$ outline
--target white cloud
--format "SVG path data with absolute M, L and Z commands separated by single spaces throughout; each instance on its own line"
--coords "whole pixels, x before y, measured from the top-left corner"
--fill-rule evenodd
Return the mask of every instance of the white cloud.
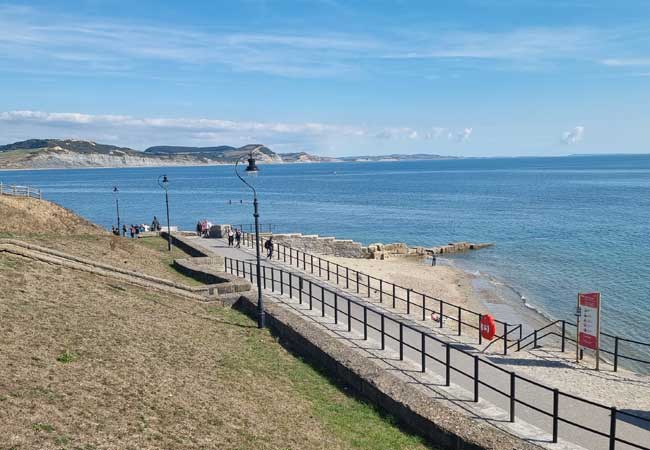
M 611 59 L 607 59 L 601 60 L 601 63 L 607 66 L 618 67 L 637 67 L 650 66 L 650 58 L 625 58 L 619 59 L 613 58 Z
M 582 126 L 575 126 L 572 130 L 564 132 L 562 135 L 562 142 L 566 144 L 573 144 L 583 140 L 584 132 L 585 128 Z
M 471 128 L 464 128 L 464 129 L 456 134 L 456 138 L 458 142 L 466 142 L 470 137 L 472 133 L 473 129 Z

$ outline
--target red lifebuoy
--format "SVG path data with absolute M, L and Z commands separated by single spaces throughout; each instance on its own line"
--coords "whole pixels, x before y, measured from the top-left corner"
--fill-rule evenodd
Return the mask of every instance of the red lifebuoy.
M 480 323 L 480 331 L 483 338 L 487 340 L 492 340 L 496 333 L 496 325 L 494 319 L 491 315 L 487 314 L 482 316 Z

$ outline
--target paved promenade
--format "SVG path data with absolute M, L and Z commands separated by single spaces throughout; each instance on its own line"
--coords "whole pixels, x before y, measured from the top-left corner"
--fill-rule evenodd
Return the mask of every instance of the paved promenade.
M 432 323 L 371 300 L 362 298 L 327 281 L 275 260 L 262 259 L 267 272 L 272 267 L 294 274 L 290 277 L 297 287 L 300 278 L 313 281 L 328 290 L 313 289 L 311 306 L 306 292 L 299 298 L 288 298 L 285 278 L 284 295 L 280 295 L 280 280 L 275 278 L 272 291 L 268 280 L 264 297 L 293 309 L 348 344 L 410 383 L 416 384 L 426 396 L 444 401 L 507 432 L 544 447 L 558 449 L 609 449 L 610 411 L 572 398 L 573 395 L 608 405 L 614 404 L 621 410 L 649 417 L 646 405 L 650 400 L 650 383 L 647 377 L 639 377 L 628 372 L 614 373 L 592 371 L 574 367 L 570 355 L 546 349 L 513 353 L 507 356 L 481 354 L 474 336 L 455 336 L 453 329 L 432 327 Z M 517 378 L 516 389 L 516 422 L 509 423 L 511 404 L 507 395 L 512 388 L 509 376 L 487 364 L 480 364 L 481 380 L 486 380 L 479 390 L 480 402 L 474 403 L 474 384 L 471 377 L 475 369 L 474 358 L 459 352 L 452 352 L 451 363 L 457 369 L 450 372 L 451 386 L 445 386 L 445 365 L 439 363 L 446 358 L 446 342 L 531 380 L 527 382 Z M 403 361 L 399 357 L 399 342 L 386 337 L 384 350 L 381 350 L 379 315 L 367 314 L 367 339 L 364 339 L 363 309 L 353 304 L 349 312 L 351 318 L 349 331 L 344 297 L 350 298 L 418 329 L 435 335 L 445 343 L 428 339 L 425 345 L 428 356 L 422 360 L 420 334 L 387 320 L 385 331 L 387 335 L 396 336 L 403 334 Z M 616 449 L 644 448 L 650 446 L 650 425 L 618 414 L 617 437 L 638 444 L 638 448 L 618 441 Z M 254 250 L 228 247 L 224 240 L 195 238 L 195 242 L 222 256 L 255 264 Z M 558 407 L 561 420 L 558 425 L 559 443 L 551 444 L 553 419 L 539 410 L 553 413 L 553 392 L 540 387 L 537 383 L 556 388 L 571 395 L 559 397 Z M 572 421 L 599 431 L 601 435 L 572 426 Z M 339 311 L 335 320 L 331 306 L 338 302 Z M 421 371 L 424 362 L 426 372 Z

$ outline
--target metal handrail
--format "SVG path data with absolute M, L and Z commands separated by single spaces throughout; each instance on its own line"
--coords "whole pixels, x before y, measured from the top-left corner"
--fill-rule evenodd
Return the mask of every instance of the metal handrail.
M 348 332 L 352 331 L 352 322 L 363 325 L 363 340 L 368 340 L 368 329 L 378 331 L 381 345 L 381 350 L 385 350 L 386 337 L 399 344 L 399 359 L 404 361 L 404 346 L 418 353 L 420 357 L 420 369 L 423 373 L 427 371 L 427 361 L 431 360 L 445 366 L 445 386 L 451 386 L 452 371 L 472 379 L 474 383 L 473 402 L 479 402 L 481 385 L 509 399 L 509 422 L 515 422 L 517 415 L 517 403 L 552 419 L 552 442 L 557 443 L 559 435 L 559 423 L 561 422 L 608 439 L 610 449 L 615 450 L 617 442 L 643 450 L 650 450 L 644 443 L 637 443 L 617 436 L 616 427 L 620 415 L 625 415 L 650 424 L 650 419 L 622 411 L 618 411 L 616 407 L 611 407 L 561 391 L 502 368 L 475 353 L 470 352 L 406 322 L 390 316 L 375 308 L 368 307 L 368 304 L 337 292 L 294 273 L 270 266 L 264 266 L 262 275 L 265 289 L 270 280 L 270 289 L 275 292 L 278 283 L 281 295 L 288 294 L 292 299 L 296 290 L 300 305 L 304 303 L 306 295 L 310 310 L 315 308 L 314 302 L 320 303 L 321 316 L 326 316 L 326 309 L 333 313 L 335 323 L 339 324 L 341 315 L 345 316 Z M 609 411 L 610 419 L 610 426 L 608 431 L 599 430 L 560 415 L 559 408 L 560 396 L 572 399 L 594 407 Z M 553 394 L 553 411 L 547 411 L 517 397 L 517 381 L 529 383 Z M 255 266 L 252 262 L 225 257 L 224 262 L 225 271 L 238 276 L 253 278 Z M 481 377 L 482 372 L 480 368 L 483 364 L 496 369 L 507 376 L 510 382 L 509 393 L 497 388 Z M 474 360 L 474 373 L 470 375 L 452 363 L 452 352 L 465 355 Z M 426 349 L 428 341 L 434 341 L 445 346 L 445 358 L 441 359 L 430 353 Z M 410 344 L 404 341 L 404 328 L 420 337 L 420 346 Z M 385 325 L 387 321 L 399 327 L 398 337 L 387 332 Z M 368 323 L 369 312 L 380 319 L 380 327 L 373 326 Z M 354 317 L 352 313 L 352 305 L 362 310 L 363 318 Z M 334 297 L 334 303 L 328 303 L 325 297 L 325 292 Z M 317 298 L 313 293 L 319 290 L 321 295 Z M 348 305 L 344 308 L 340 307 L 342 303 Z
M 290 265 L 297 261 L 299 269 L 301 261 L 305 272 L 309 266 L 310 273 L 314 274 L 315 269 L 328 275 L 328 281 L 332 281 L 330 275 L 333 273 L 337 275 L 336 284 L 343 278 L 346 288 L 350 289 L 350 284 L 361 295 L 361 288 L 365 288 L 366 297 L 371 298 L 370 292 L 380 293 L 380 303 L 384 294 L 388 295 L 389 299 L 393 297 L 407 305 L 407 315 L 413 305 L 422 311 L 423 317 L 428 313 L 435 313 L 441 315 L 440 326 L 442 328 L 442 318 L 452 320 L 458 324 L 458 333 L 460 337 L 462 327 L 466 326 L 478 330 L 482 314 L 425 294 L 383 280 L 305 252 L 280 243 L 274 243 L 276 259 L 281 259 L 280 254 L 286 257 L 288 249 Z M 601 353 L 611 355 L 613 359 L 613 370 L 617 372 L 620 359 L 646 364 L 650 365 L 650 361 L 622 354 L 620 350 L 620 342 L 625 342 L 650 348 L 650 344 L 604 333 L 600 333 L 604 336 L 614 339 L 614 350 L 601 348 Z M 516 330 L 521 324 L 516 325 L 494 319 L 502 328 L 505 333 L 494 337 L 496 341 L 506 340 L 504 347 L 504 354 L 520 340 L 524 339 L 515 340 L 512 344 L 507 344 L 508 329 L 514 325 Z M 561 346 L 564 353 L 566 346 L 566 340 L 576 342 L 567 335 L 565 326 L 570 325 L 575 328 L 576 324 L 561 319 L 553 323 L 562 322 Z M 471 323 L 461 320 L 464 312 L 477 318 L 476 324 Z M 454 308 L 457 314 L 453 315 L 445 314 L 441 305 Z M 422 297 L 424 306 L 412 303 L 410 297 Z M 427 301 L 439 304 L 438 311 L 425 306 Z M 386 292 L 382 290 L 383 285 L 396 287 L 393 292 Z M 248 238 L 250 246 L 254 245 L 250 237 L 245 234 L 244 239 Z M 345 277 L 339 273 L 339 269 L 345 269 Z M 402 290 L 404 297 L 399 297 L 397 290 Z M 335 272 L 330 272 L 330 264 L 336 268 Z M 375 281 L 379 286 L 371 287 L 371 281 Z M 481 333 L 478 333 L 479 344 L 482 344 Z M 550 324 L 538 330 L 538 332 L 552 325 Z M 326 267 L 322 267 L 323 263 L 327 263 Z M 315 266 L 314 261 L 318 262 L 318 266 Z M 279 250 L 283 248 L 284 254 Z M 543 338 L 538 336 L 538 340 Z
M 439 327 L 443 328 L 443 320 L 447 319 L 456 323 L 458 336 L 462 335 L 463 326 L 480 331 L 480 322 L 483 314 L 387 281 L 330 261 L 326 259 L 280 243 L 273 243 L 275 259 L 287 262 L 287 255 L 291 266 L 295 263 L 299 269 L 302 263 L 302 270 L 308 271 L 313 274 L 317 271 L 320 277 L 325 272 L 328 281 L 333 281 L 332 273 L 336 276 L 335 280 L 337 285 L 344 284 L 348 290 L 351 284 L 358 294 L 362 294 L 361 289 L 366 297 L 372 298 L 371 293 L 379 294 L 380 304 L 385 294 L 392 302 L 392 308 L 396 309 L 398 300 L 406 307 L 406 313 L 410 314 L 412 308 L 419 309 L 422 315 L 422 320 L 426 320 L 427 315 L 436 313 L 439 317 Z M 495 336 L 496 341 L 503 340 L 506 344 L 503 351 L 506 355 L 508 349 L 507 340 L 512 324 L 495 319 L 496 323 L 502 327 L 503 334 Z M 243 238 L 244 245 L 255 246 L 251 233 L 244 233 Z M 469 314 L 476 318 L 476 324 L 463 320 L 463 313 Z M 439 307 L 435 310 L 427 306 L 427 302 L 433 302 Z M 454 309 L 455 316 L 445 312 L 445 307 Z M 478 331 L 478 344 L 482 345 L 482 335 Z M 413 301 L 415 297 L 422 299 L 421 305 Z M 389 292 L 384 291 L 384 286 L 392 288 Z M 514 329 L 521 329 L 521 325 L 517 324 Z M 330 270 L 333 265 L 336 271 Z M 398 295 L 400 289 L 403 296 Z M 371 285 L 375 280 L 375 287 Z M 341 274 L 341 269 L 345 270 Z
M 40 189 L 31 186 L 9 185 L 3 184 L 0 180 L 0 195 L 4 195 L 42 199 L 42 193 Z

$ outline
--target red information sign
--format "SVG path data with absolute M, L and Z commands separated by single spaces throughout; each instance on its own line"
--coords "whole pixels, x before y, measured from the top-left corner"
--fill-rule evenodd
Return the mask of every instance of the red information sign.
M 599 346 L 600 319 L 599 315 L 600 311 L 600 293 L 586 293 L 578 295 L 579 319 L 579 345 L 589 349 L 598 350 Z

